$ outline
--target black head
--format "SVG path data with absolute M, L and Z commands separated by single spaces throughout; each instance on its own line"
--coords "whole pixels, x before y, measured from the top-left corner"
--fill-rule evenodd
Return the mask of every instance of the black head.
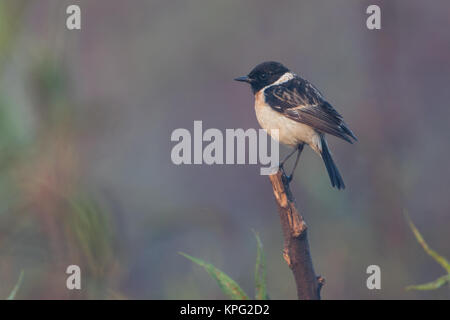
M 266 86 L 271 84 L 278 80 L 282 75 L 290 70 L 278 62 L 271 61 L 267 62 L 264 62 L 258 65 L 246 76 L 240 77 L 233 80 L 250 83 L 254 94 Z

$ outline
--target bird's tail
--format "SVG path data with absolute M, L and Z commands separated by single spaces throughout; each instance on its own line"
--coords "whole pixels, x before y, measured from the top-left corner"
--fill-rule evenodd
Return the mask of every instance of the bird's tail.
M 337 167 L 333 160 L 326 141 L 323 135 L 321 136 L 321 140 L 322 150 L 321 155 L 327 170 L 332 186 L 337 188 L 338 189 L 345 189 L 345 185 L 343 180 Z

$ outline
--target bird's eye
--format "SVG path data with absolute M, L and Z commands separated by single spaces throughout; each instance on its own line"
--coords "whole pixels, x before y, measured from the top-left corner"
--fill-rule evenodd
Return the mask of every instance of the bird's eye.
M 262 73 L 260 76 L 260 78 L 264 80 L 265 79 L 267 78 L 267 74 L 266 73 Z

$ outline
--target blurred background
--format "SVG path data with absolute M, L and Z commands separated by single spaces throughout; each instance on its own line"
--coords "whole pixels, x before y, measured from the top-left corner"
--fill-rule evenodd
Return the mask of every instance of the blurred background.
M 316 272 L 327 279 L 322 294 L 324 299 L 449 299 L 449 286 L 430 292 L 405 291 L 405 286 L 431 281 L 446 273 L 418 245 L 403 215 L 405 209 L 432 248 L 450 258 L 450 172 L 449 168 L 450 66 L 450 2 L 443 0 L 430 3 L 418 0 L 378 1 L 205 1 L 124 1 L 0 0 L 0 298 L 7 296 L 23 269 L 24 277 L 17 299 L 224 299 L 216 283 L 200 268 L 177 253 L 181 251 L 212 263 L 240 283 L 245 291 L 252 295 L 256 243 L 251 230 L 256 229 L 265 245 L 269 294 L 272 299 L 296 299 L 293 276 L 282 258 L 282 233 L 269 179 L 259 174 L 260 165 L 173 165 L 170 159 L 172 130 L 179 128 L 193 129 L 193 120 L 203 120 L 203 128 L 258 128 L 250 88 L 231 79 L 248 73 L 255 64 L 267 60 L 278 60 L 316 85 L 343 116 L 360 140 L 354 146 L 330 137 L 329 144 L 346 183 L 346 191 L 332 189 L 324 165 L 310 149 L 304 152 L 291 189 L 309 226 L 310 245 Z M 366 28 L 366 7 L 371 4 L 381 5 L 382 30 L 372 32 Z M 82 31 L 66 30 L 66 7 L 72 3 L 81 6 Z M 65 269 L 75 263 L 82 269 L 82 290 L 67 291 Z M 382 290 L 366 289 L 366 267 L 375 263 L 381 267 Z

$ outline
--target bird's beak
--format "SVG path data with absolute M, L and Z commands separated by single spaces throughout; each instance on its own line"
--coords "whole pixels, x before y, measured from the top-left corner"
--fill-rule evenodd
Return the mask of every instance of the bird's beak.
M 247 76 L 243 76 L 236 78 L 233 80 L 237 81 L 250 83 L 251 81 L 251 79 Z

